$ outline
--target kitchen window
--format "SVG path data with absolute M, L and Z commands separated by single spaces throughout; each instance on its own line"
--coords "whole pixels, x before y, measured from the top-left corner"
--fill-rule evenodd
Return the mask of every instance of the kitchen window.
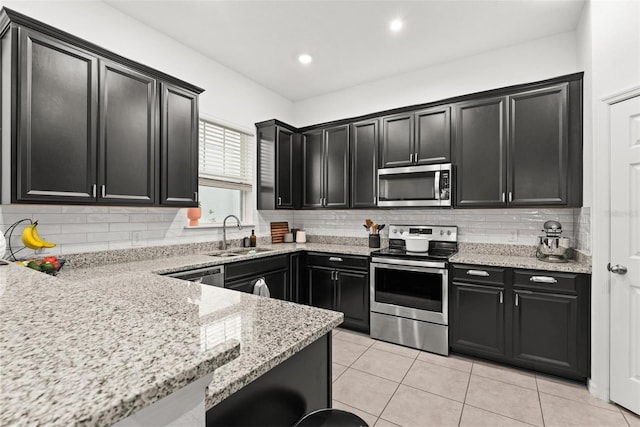
M 222 125 L 201 117 L 199 121 L 199 198 L 202 210 L 201 223 L 221 223 L 226 216 L 230 214 L 238 216 L 243 223 L 247 222 L 248 205 L 251 201 L 252 183 L 252 155 L 253 135 Z

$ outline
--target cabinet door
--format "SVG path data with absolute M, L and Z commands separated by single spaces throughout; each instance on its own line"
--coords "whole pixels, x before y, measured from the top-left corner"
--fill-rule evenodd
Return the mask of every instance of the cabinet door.
M 301 253 L 292 253 L 289 261 L 290 269 L 290 274 L 289 275 L 290 283 L 289 301 L 300 303 L 306 303 L 305 293 L 302 287 L 302 283 L 303 261 Z
M 574 295 L 568 295 L 544 293 L 519 290 L 514 290 L 513 333 L 513 360 L 534 366 L 539 369 L 548 368 L 563 371 L 578 372 L 578 297 Z
M 157 143 L 156 134 L 156 80 L 148 76 L 110 62 L 100 61 L 100 121 L 98 175 L 98 201 L 108 203 L 149 205 L 155 202 L 156 188 L 155 183 Z
M 97 59 L 88 53 L 30 30 L 19 28 L 19 62 L 18 135 L 15 166 L 15 186 L 14 201 L 91 202 L 95 201 L 97 132 L 96 127 L 98 112 Z
M 568 147 L 567 83 L 561 85 L 509 96 L 509 141 L 508 200 L 511 205 L 567 205 Z
M 500 97 L 466 102 L 455 105 L 455 157 L 454 161 L 457 166 L 455 174 L 456 186 L 455 198 L 457 207 L 497 207 L 506 205 L 506 134 L 505 111 L 505 98 Z
M 343 326 L 369 333 L 369 276 L 367 273 L 350 271 L 336 270 L 337 282 L 337 310 L 344 312 L 344 321 Z
M 162 83 L 161 118 L 161 204 L 173 206 L 197 206 L 198 176 L 198 95 L 170 84 Z
M 378 139 L 378 120 L 375 120 L 351 124 L 351 208 L 361 208 L 376 207 L 377 193 L 377 161 Z
M 324 195 L 324 151 L 323 130 L 316 130 L 307 132 L 302 135 L 303 166 L 303 207 L 322 207 Z
M 308 266 L 307 271 L 308 292 L 309 298 L 309 305 L 321 308 L 333 310 L 335 309 L 335 293 L 333 276 L 334 270 L 320 267 Z
M 387 117 L 383 118 L 383 138 L 381 150 L 381 166 L 382 168 L 413 164 L 414 144 L 413 145 L 414 132 L 414 116 L 412 112 L 405 114 Z
M 451 132 L 450 123 L 450 107 L 447 106 L 428 109 L 415 113 L 415 133 L 414 162 L 418 164 L 445 163 L 450 161 Z
M 324 207 L 337 208 L 348 208 L 349 202 L 349 126 L 347 125 L 325 130 L 325 157 L 326 161 L 325 184 L 325 203 Z
M 257 157 L 257 210 L 273 210 L 276 206 L 276 198 L 275 194 L 276 178 L 275 174 L 276 160 L 276 125 L 272 124 L 263 125 L 256 125 Z
M 451 286 L 450 307 L 450 344 L 453 349 L 476 355 L 497 358 L 506 358 L 505 331 L 504 287 L 492 286 L 453 282 Z
M 275 203 L 277 208 L 282 209 L 294 209 L 294 203 L 293 198 L 294 194 L 294 181 L 297 177 L 293 176 L 294 137 L 294 133 L 282 127 L 276 126 L 276 199 Z
M 290 285 L 289 280 L 289 273 L 288 269 L 286 270 L 282 270 L 270 272 L 263 276 L 268 287 L 270 292 L 270 297 L 282 300 L 290 300 L 290 293 L 289 289 Z

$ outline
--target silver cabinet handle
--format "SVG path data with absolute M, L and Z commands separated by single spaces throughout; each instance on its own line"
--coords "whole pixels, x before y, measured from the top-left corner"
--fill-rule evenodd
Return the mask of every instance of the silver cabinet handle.
M 339 257 L 331 257 L 330 256 L 329 261 L 336 262 L 343 262 L 343 259 Z
M 419 159 L 417 151 L 415 154 L 414 152 L 414 162 L 417 163 L 418 163 L 418 159 Z
M 488 277 L 490 275 L 488 272 L 481 270 L 468 270 L 466 273 L 467 275 L 474 276 Z
M 503 191 L 502 196 L 501 198 L 503 203 L 505 202 L 505 194 Z
M 413 154 L 410 154 L 410 163 L 413 163 Z
M 195 192 L 194 193 L 194 201 L 198 202 L 199 200 L 199 195 L 197 191 Z
M 101 185 L 101 197 L 104 198 L 106 197 L 106 187 L 105 185 Z
M 617 264 L 613 266 L 609 263 L 607 266 L 608 271 L 613 272 L 611 273 L 623 275 L 627 273 L 627 267 L 622 265 Z
M 323 200 L 325 200 L 321 197 L 319 200 L 320 207 L 321 206 L 323 206 Z
M 557 279 L 547 276 L 534 276 L 530 277 L 530 282 L 542 283 L 546 283 L 550 284 L 557 283 Z
M 515 306 L 517 307 L 519 304 L 519 296 L 517 293 L 515 296 Z
M 282 203 L 282 201 L 281 197 L 279 197 L 277 198 L 278 202 L 277 203 L 279 207 Z
M 503 304 L 503 291 L 500 291 L 500 304 Z
M 92 197 L 95 198 L 96 198 L 97 192 L 97 186 L 98 185 L 94 184 L 92 186 Z
M 510 192 L 509 193 L 508 201 L 511 202 L 513 201 L 513 194 L 514 193 Z

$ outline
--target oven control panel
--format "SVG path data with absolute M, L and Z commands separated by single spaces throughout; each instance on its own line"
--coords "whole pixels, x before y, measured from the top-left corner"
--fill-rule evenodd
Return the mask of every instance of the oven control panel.
M 424 225 L 411 225 L 391 224 L 389 230 L 389 239 L 405 239 L 403 238 L 409 235 L 414 236 L 423 236 L 430 240 L 457 242 L 457 226 Z

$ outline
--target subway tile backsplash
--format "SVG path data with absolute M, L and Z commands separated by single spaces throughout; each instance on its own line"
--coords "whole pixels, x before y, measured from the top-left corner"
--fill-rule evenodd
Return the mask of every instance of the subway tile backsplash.
M 370 218 L 378 224 L 403 223 L 420 223 L 444 225 L 457 225 L 459 229 L 459 241 L 475 243 L 495 243 L 525 245 L 534 245 L 545 221 L 551 219 L 561 221 L 564 231 L 563 235 L 572 238 L 573 246 L 590 255 L 590 209 L 559 208 L 555 209 L 477 209 L 473 210 L 429 209 L 314 210 L 297 210 L 259 211 L 254 214 L 254 226 L 239 230 L 235 227 L 229 227 L 227 234 L 229 240 L 242 238 L 249 235 L 253 227 L 258 236 L 269 236 L 271 221 L 287 221 L 289 226 L 306 230 L 309 236 L 338 236 L 358 238 L 365 238 L 367 233 L 363 226 L 365 219 Z M 40 251 L 37 256 L 54 255 L 120 249 L 218 241 L 222 240 L 222 228 L 185 229 L 187 224 L 186 209 L 172 208 L 116 207 L 43 205 L 1 205 L 0 210 L 0 223 L 4 232 L 13 222 L 23 218 L 39 221 L 38 229 L 43 237 L 57 244 L 56 248 Z M 20 236 L 23 227 L 19 226 L 14 234 L 12 244 L 14 248 L 22 247 Z M 34 255 L 32 250 L 23 250 L 18 256 L 29 257 Z M 382 231 L 383 238 L 387 237 L 388 228 Z

